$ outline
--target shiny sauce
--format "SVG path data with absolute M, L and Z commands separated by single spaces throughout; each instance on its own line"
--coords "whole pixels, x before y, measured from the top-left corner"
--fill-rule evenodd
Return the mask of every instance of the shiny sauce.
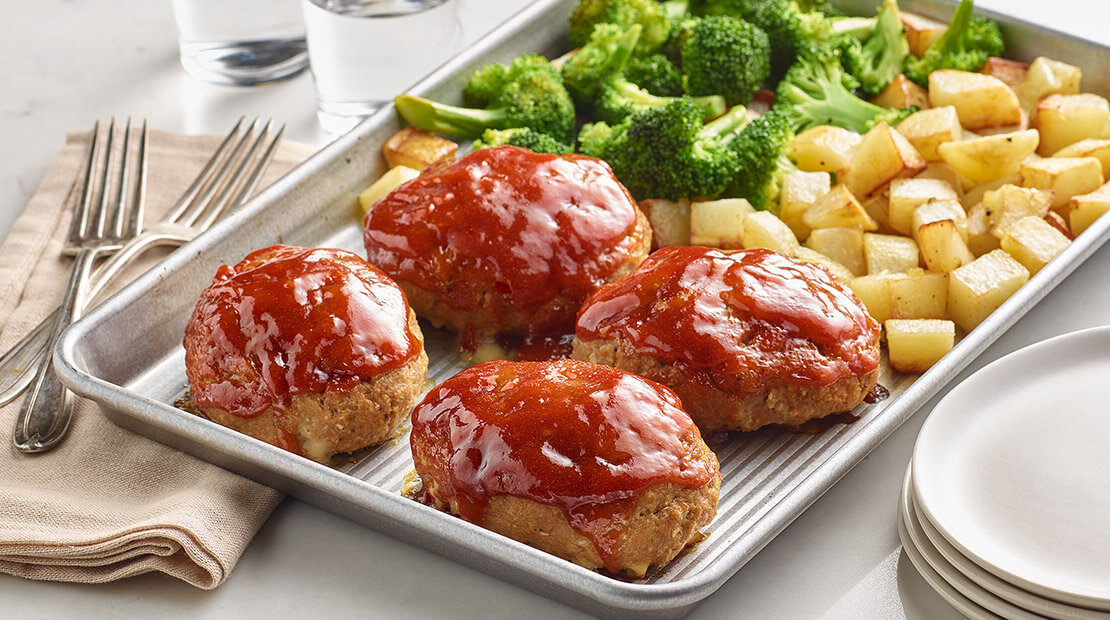
M 236 265 L 221 267 L 197 304 L 185 337 L 201 332 L 210 338 L 219 358 L 200 361 L 216 367 L 212 374 L 224 379 L 191 385 L 198 406 L 220 408 L 243 418 L 255 417 L 270 407 L 285 407 L 296 394 L 346 391 L 363 380 L 400 366 L 419 355 L 423 343 L 408 328 L 409 309 L 403 292 L 387 276 L 355 254 L 340 250 L 274 246 L 253 252 Z M 246 363 L 257 380 L 244 380 L 236 366 Z
M 653 485 L 668 482 L 695 489 L 711 481 L 718 473 L 718 462 L 671 390 L 614 368 L 569 359 L 544 362 L 491 361 L 471 367 L 434 388 L 413 411 L 411 438 L 417 471 L 424 480 L 437 480 L 435 499 L 444 504 L 455 504 L 461 518 L 481 525 L 491 496 L 510 495 L 561 508 L 574 529 L 593 541 L 607 567 L 615 572 L 615 537 L 608 533 L 616 515 L 634 509 L 640 492 Z
M 866 374 L 878 367 L 879 326 L 850 291 L 822 269 L 767 250 L 758 249 L 727 253 L 706 248 L 684 246 L 663 248 L 651 255 L 633 275 L 601 288 L 583 305 L 577 321 L 576 337 L 585 341 L 613 338 L 629 341 L 638 352 L 652 355 L 662 363 L 679 365 L 694 379 L 743 397 L 759 394 L 772 379 L 822 387 L 845 377 Z
M 530 327 L 543 335 L 560 327 L 571 330 L 579 303 L 605 281 L 626 258 L 637 240 L 631 234 L 638 218 L 635 202 L 604 162 L 587 156 L 539 154 L 520 148 L 506 146 L 480 150 L 405 183 L 374 205 L 364 220 L 364 238 L 368 260 L 398 280 L 432 291 L 450 308 L 461 311 L 481 309 L 497 317 L 528 314 Z M 550 307 L 551 301 L 562 297 L 571 301 Z

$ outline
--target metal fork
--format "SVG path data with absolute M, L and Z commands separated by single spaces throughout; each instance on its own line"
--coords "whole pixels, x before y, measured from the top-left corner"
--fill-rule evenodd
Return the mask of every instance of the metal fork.
M 105 146 L 99 149 L 99 122 L 94 124 L 81 199 L 74 214 L 65 251 L 76 255 L 65 293 L 48 341 L 48 348 L 52 348 L 60 335 L 80 313 L 86 293 L 86 286 L 93 264 L 102 253 L 119 248 L 123 241 L 137 236 L 142 216 L 146 171 L 147 125 L 144 120 L 137 150 L 138 170 L 135 189 L 131 189 L 132 159 L 132 127 L 128 118 L 118 160 L 113 159 L 112 150 L 116 128 L 114 118 L 108 127 Z M 19 412 L 13 437 L 16 447 L 26 452 L 38 452 L 51 448 L 65 435 L 72 413 L 72 399 L 55 374 L 53 365 L 48 358 L 35 375 L 30 391 Z M 118 180 L 110 180 L 115 164 L 119 167 Z M 115 201 L 111 200 L 115 184 Z
M 214 222 L 243 203 L 252 194 L 273 157 L 284 132 L 283 125 L 266 146 L 265 141 L 273 129 L 273 120 L 267 121 L 260 129 L 261 121 L 256 119 L 244 129 L 245 118 L 240 118 L 193 182 L 164 217 L 127 243 L 94 273 L 88 287 L 87 299 L 93 300 L 116 275 L 147 250 L 159 246 L 183 244 L 210 227 Z M 0 406 L 12 401 L 30 384 L 44 356 L 52 326 L 57 317 L 57 312 L 49 316 L 0 358 Z

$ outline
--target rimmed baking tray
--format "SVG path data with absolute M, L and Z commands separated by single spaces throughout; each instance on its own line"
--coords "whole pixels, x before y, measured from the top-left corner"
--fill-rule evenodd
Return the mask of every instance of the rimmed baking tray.
M 1110 217 L 1096 223 L 930 370 L 919 376 L 899 375 L 883 367 L 880 383 L 890 391 L 889 399 L 855 409 L 858 420 L 810 436 L 771 429 L 716 438 L 710 442 L 721 460 L 723 480 L 719 513 L 699 547 L 643 580 L 625 580 L 584 569 L 400 496 L 401 480 L 411 466 L 407 437 L 381 447 L 343 468 L 328 468 L 226 429 L 173 407 L 185 388 L 182 333 L 196 299 L 221 264 L 236 262 L 249 251 L 275 243 L 336 247 L 363 253 L 357 194 L 386 170 L 379 147 L 401 124 L 389 106 L 260 193 L 244 209 L 178 251 L 95 309 L 66 333 L 55 352 L 61 378 L 75 393 L 104 403 L 115 423 L 277 488 L 319 506 L 598 616 L 680 617 L 715 590 L 1110 237 Z M 492 61 L 507 61 L 524 52 L 540 52 L 552 57 L 565 51 L 566 20 L 578 0 L 540 0 L 529 5 L 487 37 L 410 89 L 440 100 L 458 101 L 469 71 Z M 988 14 L 1001 22 L 1010 45 L 1008 55 L 1025 61 L 1044 54 L 1084 67 L 1084 90 L 1107 94 L 1110 86 L 1097 69 L 1110 65 L 1110 48 L 1001 15 Z M 465 366 L 452 349 L 450 335 L 427 328 L 431 379 L 440 381 Z M 903 8 L 945 20 L 953 9 L 950 3 L 902 0 Z M 843 1 L 839 4 L 851 14 L 871 14 L 876 2 Z

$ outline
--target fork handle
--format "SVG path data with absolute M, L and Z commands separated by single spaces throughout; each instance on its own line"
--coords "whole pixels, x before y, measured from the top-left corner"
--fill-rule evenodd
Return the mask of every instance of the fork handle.
M 73 399 L 57 377 L 52 359 L 48 354 L 40 365 L 30 390 L 19 411 L 13 435 L 13 442 L 19 450 L 30 453 L 47 451 L 55 446 L 65 435 L 72 417 Z M 79 313 L 86 283 L 93 264 L 99 252 L 97 248 L 85 248 L 78 253 L 60 308 L 47 345 L 47 352 L 51 353 L 61 334 L 73 321 Z

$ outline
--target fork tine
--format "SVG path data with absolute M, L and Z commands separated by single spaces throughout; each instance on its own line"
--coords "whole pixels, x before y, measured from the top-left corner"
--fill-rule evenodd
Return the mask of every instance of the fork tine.
M 286 128 L 284 123 L 279 129 L 267 148 L 258 161 L 249 177 L 241 184 L 241 188 L 229 205 L 232 210 L 241 205 L 247 200 L 257 187 L 266 169 L 273 158 L 280 143 Z
M 86 223 L 83 236 L 102 236 L 108 223 L 107 215 L 111 196 L 111 185 L 110 181 L 113 165 L 112 151 L 115 131 L 115 119 L 111 118 L 104 146 L 104 153 L 103 158 L 104 164 L 101 170 L 99 185 L 99 192 L 97 196 L 97 205 L 95 211 L 91 214 L 92 220 Z
M 204 192 L 196 198 L 195 202 L 185 215 L 178 219 L 178 223 L 190 226 L 197 226 L 202 217 L 217 203 L 217 198 L 224 192 L 224 188 L 231 178 L 231 172 L 236 164 L 240 159 L 252 136 L 261 121 L 256 118 L 246 130 L 236 143 L 228 156 L 213 175 Z
M 251 175 L 245 173 L 271 130 L 274 122 L 271 118 L 262 129 L 247 151 L 241 158 L 235 169 L 227 179 L 219 195 L 214 198 L 205 214 L 204 218 L 196 223 L 197 227 L 208 228 L 230 208 L 236 208 L 254 188 L 247 187 L 247 183 L 255 183 L 273 155 L 276 142 L 265 151 L 262 159 Z M 283 126 L 281 132 L 285 131 Z
M 136 156 L 138 162 L 136 176 L 133 186 L 128 183 L 128 187 L 132 189 L 133 194 L 126 221 L 121 220 L 117 234 L 122 238 L 132 238 L 138 235 L 142 229 L 146 194 L 146 185 L 148 162 L 147 154 L 148 138 L 148 120 L 143 119 Z M 125 144 L 130 145 L 129 139 Z M 121 196 L 120 200 L 122 205 L 123 201 Z
M 75 209 L 67 239 L 71 241 L 81 237 L 84 233 L 93 201 L 94 187 L 94 175 L 97 168 L 96 164 L 99 158 L 99 121 L 96 121 L 93 127 L 86 160 L 82 190 L 78 205 Z
M 111 208 L 110 216 L 106 213 L 107 222 L 106 223 L 105 236 L 113 239 L 121 237 L 124 231 L 125 208 L 130 187 L 131 161 L 130 157 L 132 134 L 131 120 L 128 116 L 118 159 L 119 165 L 119 174 L 117 178 L 115 204 Z M 110 186 L 105 189 L 106 194 L 111 188 Z
M 162 221 L 175 222 L 181 219 L 188 208 L 197 203 L 196 199 L 203 189 L 211 184 L 214 179 L 218 177 L 217 167 L 224 159 L 232 145 L 234 139 L 240 132 L 247 117 L 243 116 L 236 123 L 186 191 L 182 195 L 164 217 Z

